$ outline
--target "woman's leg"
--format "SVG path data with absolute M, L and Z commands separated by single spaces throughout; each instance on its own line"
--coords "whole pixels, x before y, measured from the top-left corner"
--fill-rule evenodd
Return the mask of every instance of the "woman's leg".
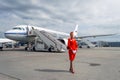
M 73 68 L 73 61 L 70 61 L 70 72 L 73 73 L 74 73 Z

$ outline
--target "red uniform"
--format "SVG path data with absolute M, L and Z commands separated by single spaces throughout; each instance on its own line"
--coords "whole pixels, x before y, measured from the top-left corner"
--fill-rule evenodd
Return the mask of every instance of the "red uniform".
M 68 40 L 68 44 L 67 48 L 69 49 L 69 57 L 70 61 L 73 61 L 75 57 L 78 46 L 78 45 L 75 39 L 73 39 L 69 38 Z

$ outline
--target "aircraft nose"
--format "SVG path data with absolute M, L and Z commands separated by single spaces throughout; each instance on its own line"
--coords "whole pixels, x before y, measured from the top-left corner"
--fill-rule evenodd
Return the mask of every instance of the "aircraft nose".
M 4 33 L 4 34 L 6 38 L 10 38 L 12 33 L 12 32 L 13 31 L 9 30 Z

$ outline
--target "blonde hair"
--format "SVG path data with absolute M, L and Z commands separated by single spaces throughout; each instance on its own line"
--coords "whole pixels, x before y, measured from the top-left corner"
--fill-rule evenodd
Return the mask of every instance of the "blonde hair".
M 70 38 L 71 36 L 74 37 L 74 33 L 72 32 L 70 32 Z

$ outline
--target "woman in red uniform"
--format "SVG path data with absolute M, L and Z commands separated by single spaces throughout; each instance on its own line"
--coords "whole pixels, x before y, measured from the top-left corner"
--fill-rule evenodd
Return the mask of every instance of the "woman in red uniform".
M 78 45 L 75 39 L 74 40 L 74 35 L 72 31 L 70 34 L 70 38 L 68 38 L 68 44 L 67 48 L 69 53 L 70 67 L 70 69 L 69 69 L 71 73 L 74 73 L 73 66 L 73 61 L 75 58 L 78 47 Z

